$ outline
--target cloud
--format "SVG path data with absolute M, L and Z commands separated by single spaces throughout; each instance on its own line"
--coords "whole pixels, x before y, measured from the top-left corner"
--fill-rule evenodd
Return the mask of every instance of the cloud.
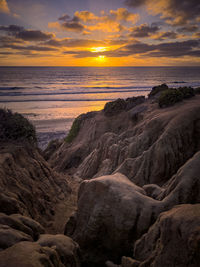
M 22 45 L 24 46 L 20 45 L 10 44 L 3 43 L 5 44 L 1 44 L 0 47 L 3 48 L 7 48 L 16 50 L 29 51 L 39 51 L 43 52 L 50 51 L 57 51 L 57 49 L 50 47 L 40 46 L 34 45 L 26 46 Z
M 24 31 L 20 31 L 16 34 L 16 38 L 23 39 L 21 40 L 28 41 L 43 41 L 48 40 L 52 38 L 53 38 L 54 35 L 51 33 L 47 33 L 37 30 L 22 30 Z
M 93 13 L 88 11 L 78 11 L 74 13 L 75 17 L 79 18 L 80 21 L 87 22 L 93 22 L 98 20 L 100 18 Z
M 16 25 L 11 25 L 7 26 L 0 26 L 0 31 L 2 31 L 6 32 L 10 35 L 14 36 L 18 39 L 21 39 L 25 41 L 43 41 L 48 40 L 54 37 L 54 34 L 50 33 L 43 32 L 39 30 L 27 30 L 20 26 Z
M 128 6 L 136 8 L 141 6 L 145 4 L 146 4 L 147 0 L 125 0 L 125 4 Z
M 189 21 L 193 21 L 199 18 L 200 10 L 200 4 L 199 0 L 150 0 L 152 1 L 146 0 L 126 0 L 125 2 L 128 6 L 133 7 L 139 7 L 145 5 L 149 11 L 151 13 L 155 15 L 159 15 L 168 23 L 172 25 L 184 25 L 188 23 Z
M 185 26 L 177 29 L 177 31 L 180 33 L 189 33 L 197 31 L 199 29 L 198 25 L 187 25 Z
M 119 8 L 116 10 L 111 10 L 109 11 L 109 15 L 107 15 L 107 19 L 113 20 L 114 21 L 116 20 L 122 22 L 130 22 L 135 23 L 139 19 L 139 15 L 137 14 L 132 13 L 130 12 L 125 8 Z
M 1 24 L 0 29 L 0 31 L 8 32 L 9 34 L 14 35 L 19 32 L 24 30 L 24 27 L 16 25 L 2 26 Z
M 130 29 L 131 33 L 130 34 L 131 37 L 142 38 L 152 36 L 150 35 L 154 34 L 160 30 L 160 29 L 157 25 L 153 25 L 149 26 L 148 24 L 142 24 L 139 26 L 135 26 Z
M 168 39 L 178 39 L 179 37 L 177 33 L 173 31 L 169 31 L 165 32 L 161 32 L 154 36 L 152 37 L 156 40 L 159 40 L 160 41 Z
M 6 0 L 0 0 L 0 13 L 3 13 L 10 14 L 10 9 L 9 8 Z
M 57 22 L 51 22 L 47 25 L 51 28 L 55 28 L 68 31 L 80 32 L 83 34 L 89 34 L 94 31 L 111 32 L 117 32 L 126 30 L 127 27 L 121 23 L 129 23 L 133 24 L 139 19 L 139 15 L 130 12 L 125 8 L 119 8 L 116 10 L 111 10 L 108 12 L 102 11 L 99 16 L 89 11 L 76 11 L 72 18 L 67 14 L 62 15 Z
M 75 16 L 72 18 L 67 14 L 65 14 L 59 18 L 59 22 L 52 22 L 48 23 L 48 27 L 51 28 L 56 28 L 62 30 L 74 32 L 83 32 L 85 28 L 85 27 L 80 21 L 79 17 Z
M 81 32 L 85 29 L 84 25 L 80 24 L 82 23 L 70 21 L 69 22 L 65 22 L 61 24 L 61 27 L 66 30 L 68 31 Z
M 93 53 L 89 51 L 67 51 L 63 53 L 68 54 L 72 54 L 76 57 L 78 58 L 91 57 L 96 57 L 100 55 L 103 55 L 109 57 L 126 57 L 131 56 L 144 57 L 148 58 L 149 57 L 168 57 L 177 58 L 187 56 L 200 57 L 200 41 L 194 40 L 187 40 L 189 41 L 175 42 L 170 42 L 155 44 L 149 44 L 141 42 L 135 42 L 117 49 L 112 50 L 99 53 Z
M 176 42 L 171 42 L 156 44 L 151 44 L 139 43 L 131 45 L 126 46 L 125 48 L 127 55 L 142 54 L 146 54 L 146 56 L 157 57 L 180 57 L 188 55 L 192 55 L 197 54 L 198 56 L 200 49 L 200 41 L 192 40 L 186 40 L 188 41 Z

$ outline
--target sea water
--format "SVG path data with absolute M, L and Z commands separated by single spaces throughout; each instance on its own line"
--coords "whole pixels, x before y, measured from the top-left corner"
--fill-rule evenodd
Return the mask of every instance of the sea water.
M 36 127 L 40 145 L 43 149 L 51 139 L 62 138 L 67 134 L 75 117 L 82 113 L 102 109 L 106 102 L 119 98 L 124 98 L 141 95 L 147 96 L 153 86 L 165 83 L 171 87 L 187 86 L 200 87 L 200 67 L 0 67 L 0 107 L 4 107 L 20 113 L 32 121 Z

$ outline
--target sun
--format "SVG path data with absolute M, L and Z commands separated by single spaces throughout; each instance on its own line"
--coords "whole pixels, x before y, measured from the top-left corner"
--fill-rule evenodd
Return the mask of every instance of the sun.
M 100 56 L 96 57 L 96 60 L 100 62 L 104 62 L 106 59 L 107 58 L 103 55 L 98 55 Z
M 100 52 L 104 52 L 107 51 L 107 47 L 92 47 L 91 50 L 91 52 L 96 53 Z

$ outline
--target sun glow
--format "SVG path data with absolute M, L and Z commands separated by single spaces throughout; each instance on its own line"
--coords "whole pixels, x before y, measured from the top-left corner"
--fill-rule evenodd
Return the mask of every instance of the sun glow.
M 91 50 L 91 52 L 97 53 L 100 52 L 104 52 L 108 50 L 107 47 L 92 47 Z
M 99 62 L 104 62 L 106 59 L 107 58 L 103 55 L 101 55 L 96 58 Z

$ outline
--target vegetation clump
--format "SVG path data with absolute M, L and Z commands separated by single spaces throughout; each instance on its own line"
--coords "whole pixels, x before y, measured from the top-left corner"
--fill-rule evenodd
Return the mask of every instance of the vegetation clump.
M 66 142 L 69 143 L 70 143 L 75 139 L 79 132 L 81 124 L 81 115 L 79 116 L 75 119 L 69 132 L 66 138 L 65 139 Z
M 148 94 L 149 98 L 156 96 L 159 92 L 159 94 L 163 92 L 164 91 L 168 90 L 170 88 L 165 84 L 161 84 L 163 85 L 160 85 L 153 87 L 149 95 Z
M 200 94 L 200 87 L 196 88 L 194 90 L 195 94 Z
M 190 98 L 194 96 L 195 96 L 195 92 L 193 88 L 191 87 L 179 87 L 178 89 L 182 94 L 184 99 Z
M 0 109 L 0 140 L 5 141 L 10 141 L 8 140 L 17 141 L 27 141 L 35 143 L 37 142 L 37 140 L 35 128 L 29 121 L 29 120 L 24 117 L 20 114 L 18 113 L 14 113 L 10 110 L 4 109 Z
M 169 89 L 164 91 L 163 91 L 160 96 L 158 100 L 159 106 L 162 107 L 166 107 L 171 106 L 178 102 L 183 100 L 183 94 L 180 90 L 174 89 Z
M 119 113 L 123 111 L 124 109 L 125 111 L 126 105 L 126 101 L 124 99 L 120 99 L 120 98 L 114 101 L 110 102 L 109 102 L 105 104 L 104 110 L 103 110 L 106 116 L 111 116 Z

